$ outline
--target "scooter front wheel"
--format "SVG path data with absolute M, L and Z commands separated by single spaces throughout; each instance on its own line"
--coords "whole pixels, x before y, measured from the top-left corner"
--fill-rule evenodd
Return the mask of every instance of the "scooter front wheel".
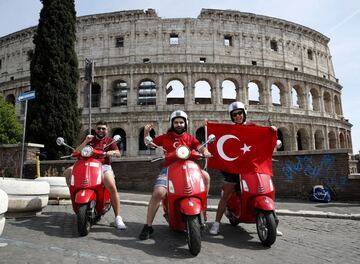
M 190 253 L 196 257 L 199 253 L 201 249 L 201 236 L 200 225 L 198 216 L 194 215 L 190 215 L 192 216 L 186 216 L 187 234 L 187 241 L 189 248 Z
M 257 232 L 260 240 L 263 245 L 269 247 L 275 242 L 276 238 L 276 225 L 275 218 L 273 213 L 269 211 L 259 211 L 256 218 L 256 222 Z
M 78 232 L 80 236 L 84 236 L 88 235 L 91 226 L 89 217 L 88 216 L 88 204 L 81 204 L 78 210 L 77 216 L 77 220 Z

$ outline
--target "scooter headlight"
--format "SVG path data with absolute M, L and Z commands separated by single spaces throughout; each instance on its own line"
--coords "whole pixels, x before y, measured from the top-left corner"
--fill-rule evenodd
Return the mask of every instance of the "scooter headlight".
M 84 157 L 88 157 L 92 156 L 93 152 L 93 148 L 90 146 L 88 145 L 84 147 L 81 151 L 81 156 Z
M 181 146 L 176 149 L 176 153 L 177 157 L 181 158 L 179 159 L 184 159 L 184 160 L 188 158 L 190 154 L 190 149 L 188 147 L 184 146 Z

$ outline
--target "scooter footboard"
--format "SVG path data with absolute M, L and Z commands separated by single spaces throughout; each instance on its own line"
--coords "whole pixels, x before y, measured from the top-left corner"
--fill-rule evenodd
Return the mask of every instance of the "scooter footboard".
M 83 189 L 85 190 L 81 190 L 75 194 L 75 200 L 74 200 L 76 204 L 85 204 L 92 200 L 96 200 L 96 194 L 94 190 L 88 189 Z
M 266 211 L 274 211 L 275 209 L 275 207 L 274 200 L 269 197 L 265 196 L 256 196 L 254 200 L 254 204 L 253 208 L 260 209 Z
M 180 201 L 180 211 L 182 214 L 189 215 L 196 215 L 200 214 L 202 206 L 201 200 L 199 198 L 189 197 L 190 198 L 185 198 Z

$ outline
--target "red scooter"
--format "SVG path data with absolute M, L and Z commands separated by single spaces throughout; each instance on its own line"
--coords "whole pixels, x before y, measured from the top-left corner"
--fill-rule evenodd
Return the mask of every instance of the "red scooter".
M 168 188 L 166 197 L 162 201 L 164 216 L 168 223 L 171 229 L 178 231 L 185 231 L 190 253 L 195 256 L 201 251 L 201 227 L 205 225 L 205 213 L 207 205 L 207 193 L 203 176 L 199 165 L 193 161 L 205 157 L 198 152 L 190 149 L 186 146 L 179 146 L 175 151 L 168 153 L 161 147 L 157 146 L 152 141 L 152 137 L 145 137 L 146 144 L 158 148 L 163 149 L 165 153 L 165 157 L 153 159 L 152 161 L 156 161 L 164 158 L 171 163 L 168 169 Z M 211 134 L 203 146 L 215 140 L 215 136 Z
M 81 151 L 76 150 L 65 143 L 63 138 L 59 137 L 56 141 L 59 146 L 64 145 L 72 149 L 73 153 L 69 156 L 65 156 L 61 158 L 73 157 L 74 158 L 78 158 L 73 167 L 69 189 L 72 203 L 73 209 L 77 216 L 78 232 L 80 236 L 85 236 L 89 233 L 91 225 L 99 221 L 102 215 L 111 209 L 111 202 L 109 193 L 103 184 L 102 179 L 102 163 L 100 160 L 106 153 L 105 151 L 108 146 L 120 140 L 120 135 L 115 135 L 112 142 L 104 147 L 103 150 L 95 149 L 88 145 L 84 147 Z
M 227 203 L 225 214 L 232 226 L 236 226 L 240 223 L 256 223 L 258 237 L 263 245 L 269 247 L 275 242 L 276 238 L 278 220 L 275 213 L 275 189 L 271 177 L 273 176 L 271 175 L 251 172 L 239 174 L 241 184 L 236 186 L 236 190 L 230 197 Z M 281 148 L 281 141 L 277 140 L 277 148 Z

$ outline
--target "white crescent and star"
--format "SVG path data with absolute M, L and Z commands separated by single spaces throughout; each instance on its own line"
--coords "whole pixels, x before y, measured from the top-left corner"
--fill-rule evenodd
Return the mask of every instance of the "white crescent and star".
M 220 138 L 217 142 L 217 150 L 221 158 L 227 161 L 232 161 L 238 158 L 239 156 L 239 155 L 235 157 L 230 157 L 225 154 L 223 147 L 226 141 L 230 139 L 235 139 L 239 141 L 240 141 L 240 139 L 233 135 L 228 134 L 221 137 Z M 244 145 L 241 149 L 243 152 L 244 155 L 246 152 L 250 152 L 251 151 L 250 148 L 252 147 L 245 144 Z

